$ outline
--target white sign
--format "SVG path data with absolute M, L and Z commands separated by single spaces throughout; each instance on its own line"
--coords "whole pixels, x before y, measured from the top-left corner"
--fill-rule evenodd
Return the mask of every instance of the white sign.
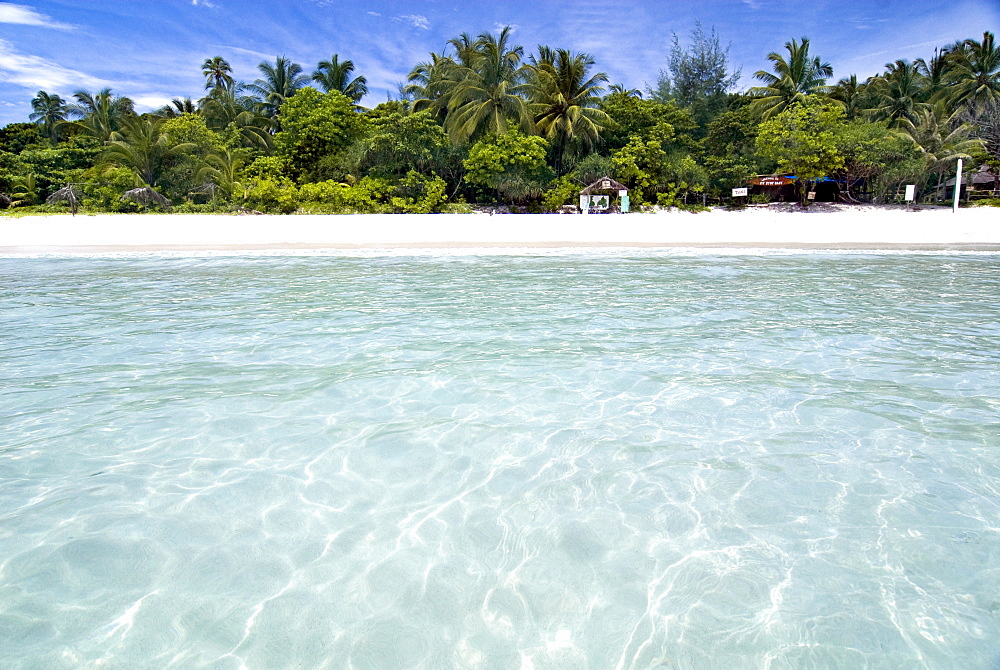
M 590 209 L 600 211 L 607 210 L 609 206 L 610 197 L 606 195 L 590 195 L 589 207 Z
M 744 187 L 740 188 L 732 188 L 732 197 L 748 196 L 748 187 Z
M 915 201 L 915 185 L 906 185 L 905 190 L 905 201 L 910 202 Z
M 807 194 L 807 199 L 810 200 L 815 200 L 816 196 L 816 191 L 812 191 Z

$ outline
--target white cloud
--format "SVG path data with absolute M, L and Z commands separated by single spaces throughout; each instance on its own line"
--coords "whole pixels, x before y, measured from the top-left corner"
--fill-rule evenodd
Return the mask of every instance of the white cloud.
M 105 81 L 65 67 L 44 58 L 18 52 L 10 42 L 0 39 L 0 72 L 4 73 L 9 82 L 36 89 L 62 91 L 83 88 L 96 88 L 108 85 Z
M 366 12 L 368 15 L 376 17 L 381 17 L 381 14 L 377 12 L 371 11 Z
M 150 93 L 152 94 L 143 94 L 130 96 L 136 104 L 137 109 L 139 112 L 155 110 L 166 105 L 170 105 L 173 98 L 163 94 Z
M 191 4 L 194 6 L 199 6 L 209 8 L 215 8 L 217 5 L 213 3 L 208 0 L 191 0 Z
M 73 29 L 75 26 L 55 21 L 49 16 L 39 13 L 32 6 L 9 3 L 0 3 L 0 23 L 40 26 L 44 27 L 60 29 Z
M 430 28 L 430 24 L 427 18 L 422 15 L 401 15 L 393 18 L 396 20 L 409 22 L 415 28 L 427 30 Z

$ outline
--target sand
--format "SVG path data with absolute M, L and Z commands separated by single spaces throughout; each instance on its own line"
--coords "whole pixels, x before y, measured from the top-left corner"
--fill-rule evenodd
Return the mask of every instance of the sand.
M 806 211 L 790 205 L 764 207 L 735 212 L 718 209 L 703 213 L 669 212 L 598 215 L 493 215 L 486 214 L 290 216 L 168 215 L 70 215 L 20 217 L 0 216 L 0 255 L 19 255 L 121 252 L 288 249 L 366 249 L 490 247 L 531 248 L 560 247 L 690 247 L 851 249 L 976 250 L 1000 251 L 1000 210 L 993 208 L 951 209 L 828 205 L 818 204 Z

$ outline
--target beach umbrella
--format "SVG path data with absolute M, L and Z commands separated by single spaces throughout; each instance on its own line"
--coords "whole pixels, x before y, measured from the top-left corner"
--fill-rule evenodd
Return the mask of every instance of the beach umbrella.
M 168 208 L 170 204 L 167 198 L 157 192 L 150 187 L 146 186 L 126 191 L 122 196 L 122 200 L 128 200 L 146 206 L 154 203 L 158 205 L 162 208 Z
M 71 185 L 67 185 L 53 193 L 46 199 L 46 203 L 50 204 L 58 202 L 69 202 L 73 216 L 77 213 L 79 204 L 82 199 L 82 194 Z

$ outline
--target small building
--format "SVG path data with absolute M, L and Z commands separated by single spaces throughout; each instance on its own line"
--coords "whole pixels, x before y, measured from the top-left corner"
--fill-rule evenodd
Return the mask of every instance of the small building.
M 580 209 L 582 213 L 598 213 L 629 212 L 629 199 L 627 187 L 613 179 L 605 176 L 591 184 L 579 192 L 580 200 Z
M 1000 179 L 990 171 L 989 166 L 982 164 L 977 172 L 965 175 L 960 186 L 960 200 L 968 202 L 974 200 L 986 198 L 1000 198 Z M 950 201 L 954 196 L 955 177 L 952 177 L 936 187 L 934 196 L 936 201 Z
M 800 190 L 801 186 L 796 175 L 782 174 L 771 174 L 769 175 L 757 175 L 749 180 L 750 187 L 749 195 L 767 195 L 771 202 L 799 202 L 801 198 Z M 810 187 L 815 196 L 809 199 L 818 202 L 834 202 L 838 200 L 841 191 L 839 183 L 836 179 L 824 176 L 810 181 Z

